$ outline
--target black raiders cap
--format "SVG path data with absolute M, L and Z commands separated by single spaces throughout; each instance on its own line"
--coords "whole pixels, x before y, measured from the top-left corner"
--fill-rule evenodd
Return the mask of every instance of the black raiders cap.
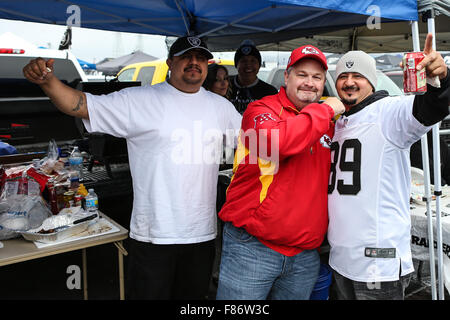
M 186 37 L 181 37 L 176 40 L 172 45 L 169 51 L 169 58 L 175 56 L 179 56 L 192 49 L 200 49 L 204 52 L 208 59 L 212 59 L 213 57 L 212 53 L 208 49 L 206 43 L 201 39 L 197 37 L 191 36 L 184 36 Z

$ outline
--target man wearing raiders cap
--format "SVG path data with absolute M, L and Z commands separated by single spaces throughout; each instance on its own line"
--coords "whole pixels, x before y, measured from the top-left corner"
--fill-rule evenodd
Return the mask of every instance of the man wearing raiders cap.
M 262 62 L 260 53 L 259 51 L 251 40 L 244 40 L 236 52 L 234 58 L 235 67 L 237 68 L 238 74 L 230 78 L 231 90 L 230 100 L 235 106 L 238 112 L 242 114 L 245 110 L 250 102 L 260 99 L 268 95 L 277 94 L 277 89 L 271 85 L 261 80 L 257 76 Z
M 224 135 L 240 128 L 241 117 L 230 102 L 222 97 L 206 90 L 201 86 L 206 77 L 208 61 L 212 56 L 204 42 L 196 37 L 181 37 L 174 42 L 169 51 L 167 62 L 170 72 L 168 81 L 152 86 L 133 87 L 106 95 L 98 96 L 75 90 L 65 85 L 54 76 L 53 60 L 36 59 L 24 67 L 24 75 L 31 81 L 39 85 L 61 111 L 83 119 L 84 125 L 89 132 L 101 132 L 126 139 L 133 185 L 133 208 L 131 217 L 127 287 L 127 299 L 203 299 L 207 295 L 215 251 L 214 242 L 216 235 L 216 194 L 221 151 Z
M 332 97 L 319 104 L 325 86 L 327 65 L 326 58 L 320 50 L 310 45 L 297 48 L 292 52 L 285 74 L 285 84 L 277 95 L 267 96 L 250 104 L 243 115 L 242 130 L 235 157 L 233 178 L 227 191 L 226 201 L 218 216 L 225 222 L 217 299 L 309 299 L 319 273 L 319 255 L 317 250 L 323 241 L 327 228 L 327 189 L 330 165 L 330 144 L 333 131 L 333 118 L 344 111 L 344 106 L 336 97 Z
M 375 91 L 377 81 L 375 60 L 363 51 L 352 51 L 345 54 L 338 62 L 336 68 L 336 89 L 346 108 L 346 112 L 337 120 L 331 146 L 331 168 L 328 191 L 329 216 L 328 239 L 331 247 L 329 263 L 334 270 L 337 298 L 342 299 L 380 299 L 385 300 L 404 299 L 404 290 L 408 286 L 413 267 L 410 245 L 410 180 L 409 148 L 436 123 L 448 115 L 450 74 L 440 54 L 432 49 L 432 35 L 428 34 L 424 51 L 426 57 L 420 64 L 421 68 L 426 68 L 427 78 L 440 77 L 440 88 L 429 85 L 425 95 L 389 97 L 387 91 Z

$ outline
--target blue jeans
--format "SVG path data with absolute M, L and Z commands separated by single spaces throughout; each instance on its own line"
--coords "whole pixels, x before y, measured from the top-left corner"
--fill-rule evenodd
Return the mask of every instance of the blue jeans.
M 320 260 L 317 250 L 305 250 L 292 257 L 285 256 L 265 246 L 242 228 L 236 228 L 229 222 L 224 225 L 222 253 L 218 287 L 216 300 L 262 300 L 266 299 L 279 300 L 308 300 L 314 287 L 319 274 Z

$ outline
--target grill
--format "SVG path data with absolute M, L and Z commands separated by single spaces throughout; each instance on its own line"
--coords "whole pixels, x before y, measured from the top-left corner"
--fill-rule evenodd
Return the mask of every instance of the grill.
M 108 174 L 106 170 L 102 168 L 100 170 L 96 168 L 96 170 L 92 172 L 88 171 L 88 169 L 84 167 L 83 172 L 83 183 L 86 187 L 95 185 L 96 184 L 100 182 L 107 182 L 112 181 L 112 179 Z

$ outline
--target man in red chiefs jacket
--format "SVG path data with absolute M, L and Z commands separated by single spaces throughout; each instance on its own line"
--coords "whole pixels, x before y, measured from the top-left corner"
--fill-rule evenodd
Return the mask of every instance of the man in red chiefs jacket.
M 225 221 L 217 299 L 309 299 L 319 273 L 319 255 L 317 251 L 327 230 L 327 193 L 330 164 L 330 145 L 334 127 L 332 121 L 335 116 L 346 111 L 339 99 L 332 97 L 325 100 L 323 104 L 318 103 L 325 85 L 327 65 L 326 58 L 320 50 L 307 44 L 294 50 L 291 54 L 285 74 L 285 86 L 275 95 L 265 97 L 250 104 L 243 115 L 242 128 L 234 163 L 234 174 L 227 192 L 226 202 L 218 215 Z

